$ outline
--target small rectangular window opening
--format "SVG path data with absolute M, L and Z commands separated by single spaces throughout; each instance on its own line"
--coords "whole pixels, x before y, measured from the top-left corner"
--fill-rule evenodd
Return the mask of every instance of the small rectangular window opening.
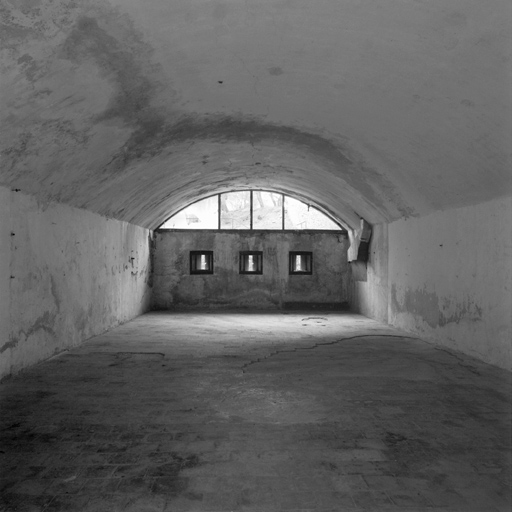
M 308 275 L 312 274 L 312 252 L 289 252 L 289 274 Z
M 213 274 L 213 251 L 190 251 L 190 274 Z
M 239 274 L 262 274 L 262 267 L 263 253 L 260 251 L 240 251 L 240 260 Z

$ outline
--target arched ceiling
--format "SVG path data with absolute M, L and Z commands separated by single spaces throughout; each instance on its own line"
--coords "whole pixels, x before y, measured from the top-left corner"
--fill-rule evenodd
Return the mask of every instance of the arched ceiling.
M 41 201 L 58 201 L 151 228 L 188 203 L 218 191 L 248 187 L 274 189 L 309 199 L 354 228 L 362 217 L 376 223 L 484 201 L 512 193 L 511 156 L 511 0 L 314 0 L 79 0 L 2 0 L 1 174 L 0 184 L 38 196 Z

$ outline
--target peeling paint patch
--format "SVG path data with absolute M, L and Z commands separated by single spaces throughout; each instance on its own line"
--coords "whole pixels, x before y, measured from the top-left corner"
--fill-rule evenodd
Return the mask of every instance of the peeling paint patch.
M 396 285 L 392 285 L 391 290 L 391 298 L 393 310 L 397 313 L 408 313 L 419 317 L 432 328 L 442 327 L 452 323 L 458 324 L 462 321 L 470 321 L 474 322 L 482 320 L 482 309 L 468 296 L 461 301 L 453 298 L 443 298 L 442 303 L 437 294 L 433 292 L 427 292 L 425 288 L 414 290 L 407 289 L 404 291 L 398 291 Z
M 456 303 L 453 299 L 445 299 L 442 306 L 439 319 L 439 326 L 443 327 L 444 326 L 451 323 L 458 323 L 464 320 L 468 320 L 473 322 L 482 321 L 483 312 L 481 307 L 477 304 L 474 301 L 470 296 L 466 296 L 462 301 Z
M 412 291 L 408 289 L 400 296 L 395 285 L 392 285 L 391 295 L 392 303 L 394 310 L 401 313 L 409 313 L 421 317 L 430 327 L 434 328 L 438 326 L 439 322 L 439 302 L 436 293 L 427 292 L 424 288 L 420 290 Z

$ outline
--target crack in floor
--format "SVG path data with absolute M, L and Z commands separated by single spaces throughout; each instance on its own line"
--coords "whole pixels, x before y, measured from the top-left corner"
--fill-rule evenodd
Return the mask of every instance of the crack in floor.
M 372 337 L 387 337 L 403 339 L 411 339 L 415 340 L 418 339 L 412 336 L 407 336 L 384 334 L 366 334 L 364 335 L 358 335 L 341 338 L 333 341 L 321 343 L 321 342 L 316 343 L 312 346 L 302 347 L 296 347 L 292 349 L 288 350 L 277 350 L 271 353 L 264 357 L 253 360 L 247 363 L 242 366 L 242 373 L 245 373 L 247 368 L 252 365 L 263 362 L 272 357 L 281 353 L 291 353 L 296 352 L 300 350 L 312 350 L 318 347 L 323 346 L 334 345 L 340 342 L 354 339 Z
M 464 359 L 453 352 L 449 349 L 443 348 L 435 345 L 431 343 L 428 344 L 432 345 L 435 350 L 443 352 L 453 357 L 458 360 L 458 365 L 464 368 L 468 369 L 468 370 L 476 375 L 481 375 L 479 371 L 475 367 L 468 364 Z

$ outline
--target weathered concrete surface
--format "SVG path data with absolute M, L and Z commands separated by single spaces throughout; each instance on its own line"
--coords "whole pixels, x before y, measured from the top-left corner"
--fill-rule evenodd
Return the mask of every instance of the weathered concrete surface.
M 509 177 L 511 128 L 509 0 L 458 0 L 401 2 L 382 0 L 377 8 L 370 2 L 329 0 L 318 2 L 299 0 L 294 3 L 262 0 L 250 6 L 246 2 L 99 0 L 15 0 L 2 3 L 2 104 L 0 110 L 2 164 L 0 182 L 46 200 L 55 200 L 153 229 L 188 201 L 229 188 L 258 186 L 307 197 L 354 228 L 362 217 L 374 224 L 460 205 L 473 204 L 508 194 L 512 187 Z
M 388 322 L 388 298 L 389 294 L 388 279 L 388 258 L 389 254 L 388 239 L 388 224 L 380 224 L 372 227 L 372 236 L 370 246 L 369 260 L 366 266 L 366 281 L 353 281 L 354 290 L 352 304 L 355 311 L 380 321 L 384 322 Z
M 2 308 L 1 314 L 0 377 L 17 371 L 71 347 L 90 337 L 128 320 L 146 311 L 149 305 L 149 230 L 114 220 L 105 219 L 93 213 L 57 204 L 38 204 L 34 198 L 1 188 L 2 209 L 0 218 L 2 247 L 1 252 L 2 259 L 1 270 L 8 273 L 8 280 L 2 274 L 0 295 Z
M 149 314 L 141 317 L 1 384 L 0 466 L 6 471 L 0 479 L 1 503 L 7 510 L 26 510 L 98 512 L 222 512 L 306 512 L 509 512 L 511 505 L 511 390 L 510 373 L 466 356 L 460 357 L 361 316 L 326 313 L 302 314 L 217 314 Z
M 389 225 L 387 242 L 374 240 L 385 256 L 387 246 L 389 267 L 386 268 L 386 257 L 375 255 L 369 266 L 369 275 L 376 275 L 366 283 L 356 283 L 356 296 L 362 312 L 376 318 L 382 318 L 382 305 L 388 304 L 387 321 L 391 324 L 418 334 L 437 343 L 460 351 L 504 368 L 512 369 L 512 231 L 510 221 L 512 217 L 512 197 L 469 207 L 449 210 L 417 219 L 398 221 Z M 387 282 L 388 299 L 382 297 Z
M 512 217 L 512 197 L 475 206 L 452 210 L 409 221 L 399 221 L 389 226 L 389 281 L 390 285 L 389 322 L 396 326 L 417 332 L 441 344 L 461 351 L 508 369 L 512 369 L 512 233 L 510 221 Z
M 511 195 L 512 140 L 510 30 L 510 0 L 434 0 L 362 2 L 358 0 L 289 1 L 157 0 L 5 0 L 0 7 L 1 26 L 0 184 L 35 196 L 40 203 L 59 202 L 148 228 L 157 227 L 166 217 L 195 200 L 224 190 L 257 187 L 298 195 L 338 218 L 348 228 L 357 228 L 361 217 L 373 225 L 391 223 L 389 246 L 371 256 L 367 285 L 357 284 L 362 309 L 382 319 L 389 303 L 389 320 L 500 364 L 507 356 L 504 300 L 495 292 L 495 301 L 487 277 L 509 257 L 508 245 L 498 242 L 499 255 L 485 229 L 492 229 L 494 208 L 474 207 L 490 220 L 475 219 L 478 238 L 466 234 L 475 226 L 451 224 L 448 212 L 423 219 L 429 213 L 493 201 Z M 33 318 L 21 327 L 23 332 L 51 338 L 53 307 L 51 281 L 35 272 L 35 278 L 44 280 L 45 307 L 33 302 Z M 444 236 L 468 241 L 461 268 L 472 287 L 450 282 L 458 252 L 441 250 L 424 265 L 426 253 Z M 406 252 L 410 229 L 423 241 Z M 396 272 L 389 275 L 390 291 L 385 299 L 387 257 Z M 6 272 L 0 279 L 2 305 L 7 294 Z M 29 248 L 18 260 L 32 263 L 34 252 Z M 118 284 L 107 279 L 105 286 L 115 295 Z M 478 260 L 474 278 L 470 269 L 474 257 Z M 393 222 L 416 216 L 423 218 L 412 222 Z M 24 298 L 14 311 L 25 308 Z M 404 275 L 409 266 L 415 275 Z M 69 246 L 75 245 L 69 230 Z
M 0 187 L 0 347 L 8 346 L 10 338 L 10 327 L 11 323 L 10 314 L 10 281 L 11 271 L 10 267 L 11 263 L 11 237 L 10 222 L 8 221 L 11 217 L 10 209 L 11 203 L 10 191 L 4 187 Z M 0 375 L 2 374 L 3 364 L 0 368 Z
M 192 231 L 157 231 L 155 235 L 154 268 L 152 307 L 156 309 L 171 309 L 183 306 L 237 307 L 250 308 L 280 308 L 290 304 L 337 304 L 340 308 L 347 307 L 350 299 L 350 274 L 347 262 L 348 241 L 346 235 L 329 233 L 237 232 Z M 190 275 L 189 254 L 191 250 L 214 250 L 214 275 Z M 263 251 L 263 275 L 239 275 L 239 252 L 248 250 Z M 313 251 L 313 275 L 289 275 L 289 251 Z

